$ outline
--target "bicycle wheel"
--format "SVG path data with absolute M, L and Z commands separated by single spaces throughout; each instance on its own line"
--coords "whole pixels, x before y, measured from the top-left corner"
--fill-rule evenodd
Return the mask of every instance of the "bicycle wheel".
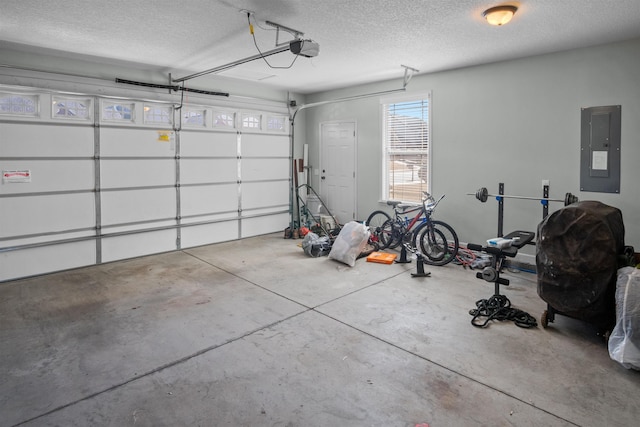
M 443 232 L 433 227 L 426 227 L 425 229 L 421 230 L 422 234 L 420 238 L 420 252 L 426 257 L 424 261 L 430 264 L 444 260 L 448 252 L 448 245 L 446 237 Z M 414 245 L 417 249 L 416 242 Z
M 390 216 L 386 212 L 378 210 L 370 214 L 367 220 L 366 219 L 366 224 L 369 228 L 371 234 L 369 240 L 372 243 L 377 243 L 380 247 L 383 246 L 380 240 L 380 234 L 382 230 L 382 226 L 386 221 L 391 220 Z
M 398 247 L 402 241 L 403 234 L 402 227 L 397 221 L 393 220 L 387 220 L 383 225 L 379 236 L 382 244 L 380 249 L 384 249 L 388 248 L 392 249 Z
M 418 244 L 421 251 L 426 257 L 425 262 L 432 265 L 440 266 L 445 265 L 454 260 L 457 254 L 459 247 L 459 242 L 458 237 L 453 228 L 447 224 L 441 221 L 434 220 L 423 224 L 415 230 L 413 245 L 418 249 Z

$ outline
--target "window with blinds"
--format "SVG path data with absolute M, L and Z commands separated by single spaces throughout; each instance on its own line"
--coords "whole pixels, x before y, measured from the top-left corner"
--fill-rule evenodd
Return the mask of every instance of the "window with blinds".
M 429 109 L 430 97 L 426 95 L 417 99 L 383 104 L 383 199 L 420 202 L 425 191 L 429 191 L 429 150 L 430 140 Z

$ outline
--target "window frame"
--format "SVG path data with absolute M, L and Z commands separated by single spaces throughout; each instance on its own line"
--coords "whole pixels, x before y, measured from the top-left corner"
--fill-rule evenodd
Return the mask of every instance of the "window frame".
M 426 156 L 426 174 L 425 185 L 420 191 L 431 192 L 432 182 L 432 147 L 433 143 L 432 138 L 432 95 L 431 91 L 405 94 L 380 98 L 381 145 L 380 143 L 381 155 L 381 171 L 380 192 L 382 201 L 395 200 L 400 199 L 390 197 L 391 191 L 389 163 L 393 150 L 390 150 L 389 143 L 387 139 L 388 127 L 387 113 L 389 105 L 416 102 L 421 102 L 426 101 L 426 150 L 416 150 L 416 154 Z M 400 201 L 407 202 L 420 202 L 420 199 L 411 199 L 407 200 L 404 198 Z M 395 151 L 396 154 L 406 153 L 406 151 Z

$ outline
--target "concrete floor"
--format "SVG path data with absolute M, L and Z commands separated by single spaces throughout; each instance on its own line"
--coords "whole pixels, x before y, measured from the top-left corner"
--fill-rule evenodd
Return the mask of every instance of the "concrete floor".
M 325 258 L 308 258 L 293 240 L 274 234 L 0 284 L 0 425 L 5 426 L 412 426 L 637 426 L 640 418 L 640 372 L 626 370 L 609 358 L 605 343 L 588 324 L 559 315 L 549 328 L 520 329 L 511 322 L 495 322 L 483 330 L 472 326 L 468 312 L 477 300 L 493 294 L 493 285 L 475 278 L 475 273 L 458 266 L 426 267 L 433 275 L 428 278 L 411 278 L 416 264 L 381 265 L 359 260 L 353 268 Z M 546 305 L 536 294 L 535 274 L 506 272 L 513 284 L 502 289 L 515 306 L 539 318 Z

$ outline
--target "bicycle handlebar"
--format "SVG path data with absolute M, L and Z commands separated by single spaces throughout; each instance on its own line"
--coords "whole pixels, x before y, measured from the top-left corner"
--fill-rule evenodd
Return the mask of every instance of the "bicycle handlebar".
M 386 202 L 387 205 L 391 206 L 395 209 L 420 208 L 418 207 L 424 206 L 425 210 L 433 211 L 438 204 L 445 196 L 444 194 L 437 200 L 433 199 L 433 197 L 427 192 L 423 192 L 425 196 L 423 199 L 422 204 L 418 203 L 404 202 L 400 201 L 388 200 Z M 430 200 L 433 203 L 427 204 Z
M 427 205 L 427 200 L 428 202 L 429 198 L 426 198 L 423 202 L 426 210 L 433 211 L 439 203 L 445 196 L 445 194 L 444 194 L 437 200 L 435 200 L 431 197 L 431 200 L 434 200 L 432 204 Z

